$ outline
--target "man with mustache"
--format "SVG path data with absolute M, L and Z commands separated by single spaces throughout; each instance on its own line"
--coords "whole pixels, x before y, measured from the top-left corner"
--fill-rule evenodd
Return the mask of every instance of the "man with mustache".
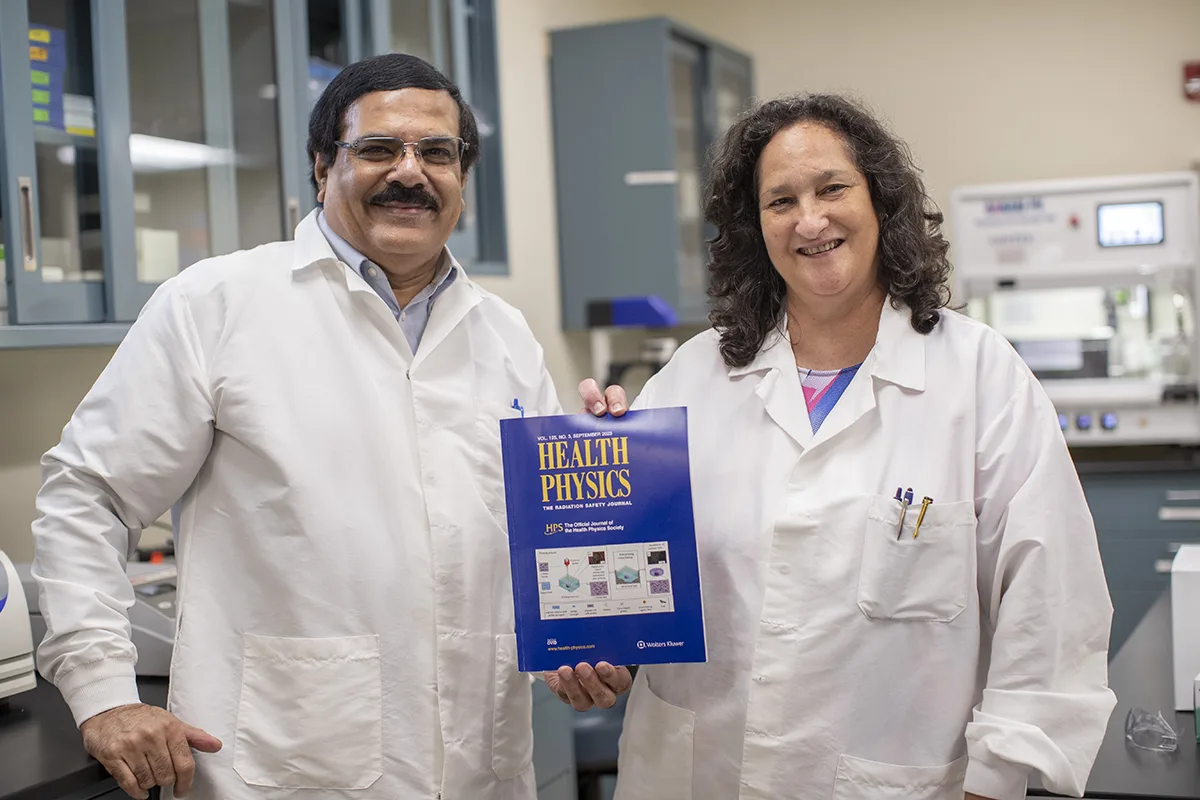
M 308 145 L 320 207 L 299 224 L 293 240 L 202 261 L 161 286 L 43 463 L 45 483 L 38 497 L 35 568 L 50 633 L 39 649 L 39 669 L 62 690 L 90 751 L 134 798 L 158 784 L 204 800 L 303 798 L 530 800 L 534 797 L 530 678 L 517 670 L 498 422 L 507 416 L 559 413 L 560 407 L 540 349 L 520 313 L 472 282 L 445 246 L 463 210 L 463 189 L 480 150 L 477 126 L 457 87 L 423 60 L 388 54 L 350 66 L 331 82 L 311 114 Z M 139 704 L 126 613 L 134 597 L 124 566 L 141 530 L 178 502 L 179 604 L 168 711 Z M 628 672 L 612 671 L 616 690 L 628 687 Z

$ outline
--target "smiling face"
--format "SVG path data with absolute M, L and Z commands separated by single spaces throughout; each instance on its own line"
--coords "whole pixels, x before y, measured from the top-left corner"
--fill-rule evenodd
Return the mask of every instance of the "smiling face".
M 865 176 L 859 171 L 841 137 L 821 124 L 801 122 L 779 131 L 765 147 L 756 166 L 761 229 L 769 257 L 795 299 L 805 305 L 841 304 L 860 300 L 878 289 L 877 255 L 880 229 Z
M 403 276 L 427 268 L 438 259 L 461 214 L 465 179 L 460 162 L 440 166 L 423 162 L 410 145 L 400 160 L 379 162 L 363 159 L 341 147 L 332 166 L 319 156 L 314 169 L 319 188 L 317 198 L 323 204 L 325 217 L 332 230 L 372 261 L 394 275 Z M 354 102 L 345 114 L 341 139 L 352 143 L 363 137 L 382 136 L 413 142 L 429 136 L 459 136 L 458 107 L 448 92 L 408 88 L 399 90 L 367 93 Z

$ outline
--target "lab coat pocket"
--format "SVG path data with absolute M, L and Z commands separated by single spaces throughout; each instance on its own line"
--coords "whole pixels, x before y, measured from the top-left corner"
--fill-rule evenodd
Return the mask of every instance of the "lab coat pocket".
M 628 702 L 619 743 L 619 763 L 615 800 L 642 800 L 650 796 L 657 800 L 693 800 L 694 712 L 665 702 L 652 690 L 648 678 L 639 677 Z
M 532 676 L 518 671 L 515 634 L 496 636 L 495 645 L 495 686 L 492 737 L 492 768 L 499 779 L 506 780 L 516 777 L 532 766 L 533 747 L 532 726 Z
M 888 764 L 842 755 L 839 759 L 833 795 L 834 800 L 944 800 L 962 800 L 967 760 L 964 756 L 944 766 L 921 767 Z
M 920 506 L 910 507 L 898 539 L 899 505 L 894 499 L 876 496 L 872 498 L 868 512 L 857 596 L 860 610 L 868 619 L 952 622 L 967 606 L 973 581 L 975 517 L 973 503 L 969 501 L 929 505 L 917 535 L 913 537 Z
M 245 634 L 244 639 L 243 670 L 233 762 L 234 769 L 245 783 L 257 786 L 294 789 L 364 789 L 374 784 L 382 774 L 381 661 L 378 638 L 370 635 L 335 638 L 287 638 Z

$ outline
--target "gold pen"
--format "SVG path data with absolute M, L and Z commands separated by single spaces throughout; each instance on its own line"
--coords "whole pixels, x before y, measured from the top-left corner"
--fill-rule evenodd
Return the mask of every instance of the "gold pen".
M 916 524 L 914 529 L 913 538 L 917 538 L 922 521 L 927 509 L 932 503 L 932 498 L 927 496 L 923 498 L 921 507 Z

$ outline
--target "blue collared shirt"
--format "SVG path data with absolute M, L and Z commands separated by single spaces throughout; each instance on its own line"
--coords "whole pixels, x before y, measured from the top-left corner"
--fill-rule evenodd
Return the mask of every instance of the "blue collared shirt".
M 427 325 L 434 301 L 450 286 L 457 276 L 457 269 L 447 252 L 443 251 L 442 259 L 431 282 L 424 288 L 401 310 L 383 269 L 372 262 L 332 230 L 326 222 L 323 211 L 316 216 L 318 225 L 337 257 L 357 271 L 371 288 L 380 296 L 392 311 L 413 353 L 415 354 Z

